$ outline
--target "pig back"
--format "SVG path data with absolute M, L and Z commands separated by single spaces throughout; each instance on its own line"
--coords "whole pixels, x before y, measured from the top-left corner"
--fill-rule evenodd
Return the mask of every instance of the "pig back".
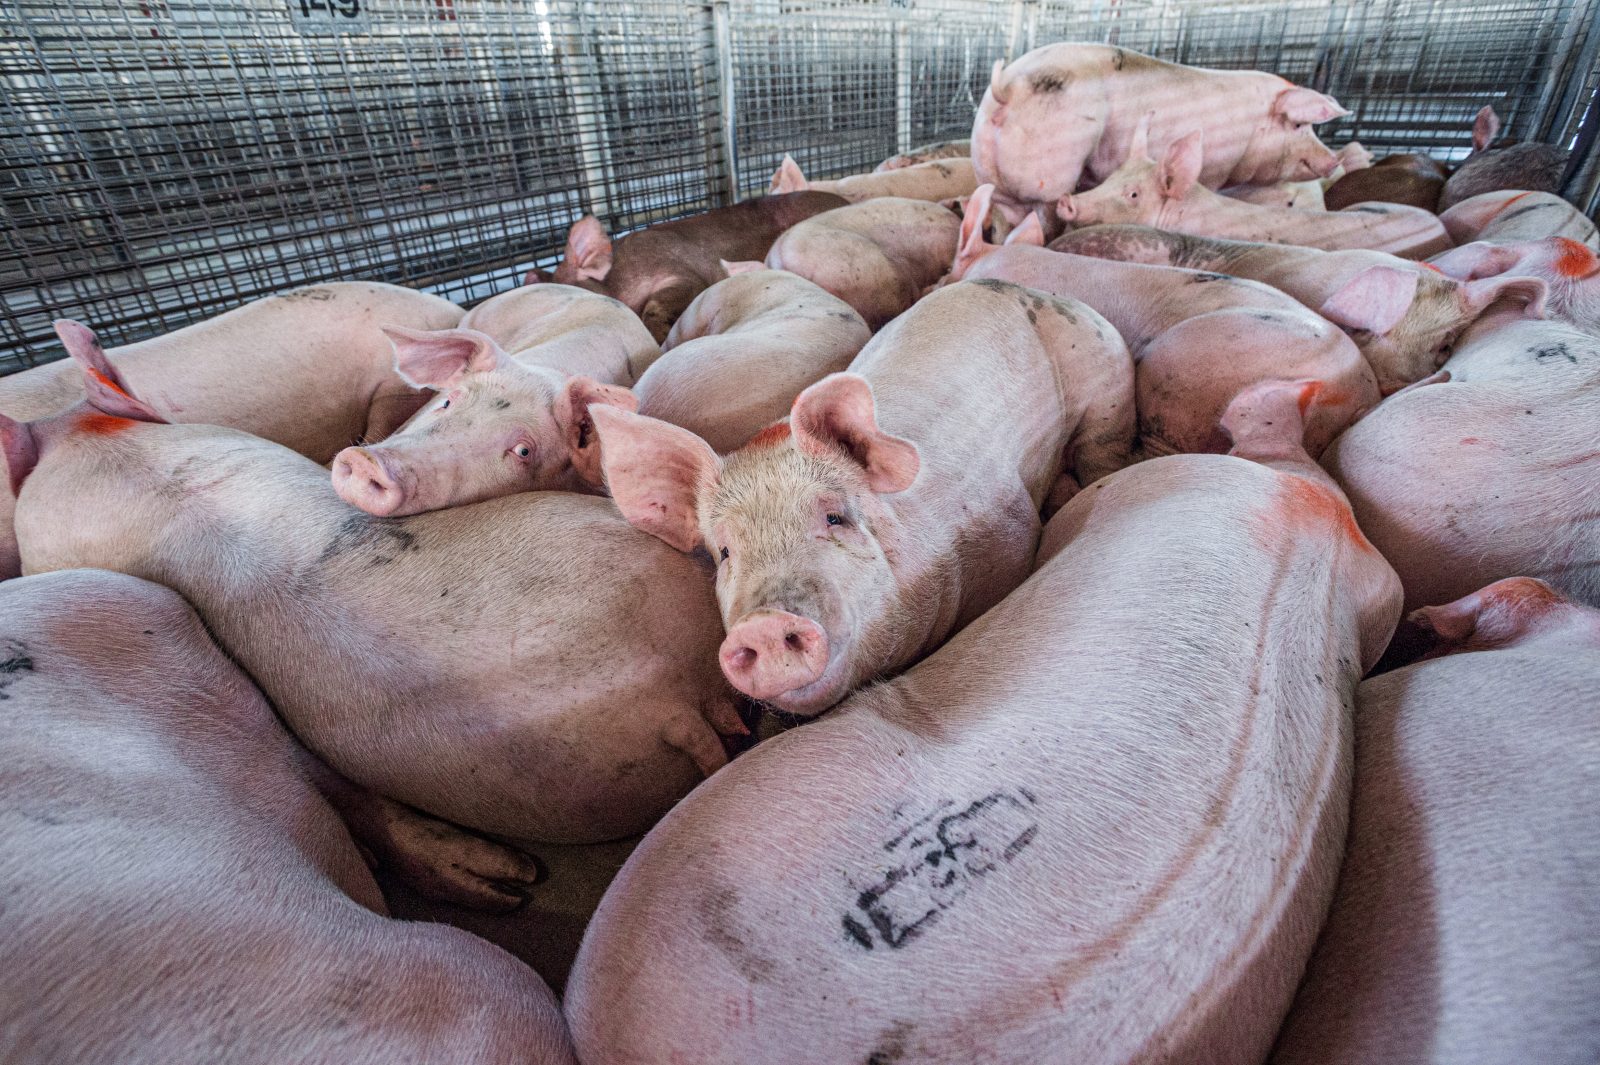
M 1337 870 L 1349 752 L 1348 702 L 1359 675 L 1361 614 L 1393 608 L 1393 585 L 1354 565 L 1338 516 L 1309 517 L 1288 477 L 1234 458 L 1186 456 L 1140 464 L 1086 488 L 1054 520 L 1045 562 L 1027 583 L 905 676 L 859 693 L 828 717 L 761 746 L 698 789 L 649 834 L 600 905 L 568 988 L 568 1010 L 581 1053 L 596 1060 L 815 1063 L 896 1059 L 930 1062 L 1260 1062 L 1290 998 Z M 701 1024 L 708 1007 L 740 1022 Z M 631 944 L 652 943 L 648 961 Z
M 626 305 L 615 299 L 574 286 L 548 283 L 519 288 L 496 296 L 467 312 L 459 324 L 491 336 L 503 350 L 527 364 L 549 366 L 571 375 L 584 374 L 603 382 L 629 385 L 659 354 L 659 348 L 642 321 Z

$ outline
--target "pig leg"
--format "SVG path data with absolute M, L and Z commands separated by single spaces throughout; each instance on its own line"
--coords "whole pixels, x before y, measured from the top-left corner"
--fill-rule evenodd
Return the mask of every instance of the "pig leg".
M 667 745 L 684 753 L 707 778 L 728 763 L 728 755 L 718 734 L 704 719 L 698 716 L 682 716 L 671 719 L 663 728 L 662 739 Z M 741 721 L 737 731 L 742 732 L 746 731 Z

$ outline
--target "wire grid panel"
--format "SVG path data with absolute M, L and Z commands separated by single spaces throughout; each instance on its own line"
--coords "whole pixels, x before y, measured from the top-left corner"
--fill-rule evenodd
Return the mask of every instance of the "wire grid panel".
M 708 141 L 701 123 L 705 39 L 681 3 L 565 0 L 365 0 L 369 28 L 357 34 L 301 36 L 290 23 L 288 0 L 241 0 L 216 8 L 195 0 L 81 0 L 72 6 L 25 0 L 0 9 L 0 206 L 5 254 L 0 278 L 0 372 L 57 356 L 49 321 L 60 313 L 87 319 L 113 344 L 138 339 L 297 284 L 356 278 L 402 282 L 468 303 L 514 284 L 534 260 L 550 261 L 579 213 L 595 209 L 615 225 L 704 208 Z

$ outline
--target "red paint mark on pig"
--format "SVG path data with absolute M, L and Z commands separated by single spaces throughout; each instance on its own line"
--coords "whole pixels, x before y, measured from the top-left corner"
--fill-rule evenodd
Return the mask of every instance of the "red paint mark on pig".
M 790 438 L 792 430 L 789 422 L 780 422 L 769 426 L 761 431 L 749 440 L 746 446 L 756 448 L 777 446 Z
M 1363 550 L 1375 551 L 1360 529 L 1348 504 L 1331 488 L 1306 478 L 1293 475 L 1286 475 L 1273 517 L 1277 523 L 1289 527 L 1312 525 L 1331 528 Z
M 132 420 L 98 412 L 81 414 L 75 427 L 82 432 L 98 435 L 109 435 L 121 432 L 137 424 Z
M 1506 200 L 1501 206 L 1499 210 L 1495 212 L 1497 215 L 1521 199 L 1533 193 L 1530 191 L 1524 191 Z
M 1443 270 L 1431 263 L 1424 262 L 1419 264 L 1423 267 L 1432 271 L 1443 276 Z
M 1570 238 L 1556 237 L 1556 242 L 1561 252 L 1554 265 L 1555 271 L 1565 278 L 1579 279 L 1588 277 L 1600 270 L 1600 258 L 1586 245 Z
M 1464 445 L 1475 445 L 1480 443 L 1480 439 L 1476 437 L 1461 438 L 1460 443 Z
M 132 398 L 123 387 L 94 367 L 85 367 L 85 372 L 93 376 L 103 386 L 115 392 L 128 398 Z

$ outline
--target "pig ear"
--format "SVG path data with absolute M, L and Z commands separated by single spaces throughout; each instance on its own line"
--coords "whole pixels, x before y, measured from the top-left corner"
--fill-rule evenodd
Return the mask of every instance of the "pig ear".
M 599 443 L 590 413 L 591 404 L 609 405 L 631 412 L 637 411 L 638 400 L 631 390 L 621 386 L 598 382 L 586 375 L 569 378 L 555 402 L 554 417 L 565 442 L 574 468 L 588 483 L 598 486 L 603 480 Z
M 1158 181 L 1166 198 L 1177 200 L 1183 199 L 1198 180 L 1203 164 L 1203 132 L 1197 129 L 1184 136 L 1170 146 L 1158 172 Z
M 553 274 L 538 267 L 534 267 L 528 271 L 523 280 L 523 285 L 527 286 L 544 283 L 552 283 L 554 280 Z
M 991 79 L 988 93 L 993 96 L 997 103 L 1003 106 L 1009 102 L 1010 88 L 1003 80 L 1003 73 L 1006 62 L 1002 59 L 997 59 L 991 69 Z
M 803 173 L 791 156 L 786 154 L 773 176 L 769 188 L 769 194 L 780 194 L 804 191 L 809 188 L 809 184 Z
M 1336 157 L 1346 173 L 1350 173 L 1371 167 L 1373 162 L 1373 154 L 1358 141 L 1351 141 L 1338 150 Z
M 1495 277 L 1461 283 L 1462 298 L 1473 316 L 1481 314 L 1497 301 L 1504 298 L 1524 300 L 1526 317 L 1543 319 L 1546 315 L 1546 301 L 1548 294 L 1548 284 L 1542 279 L 1533 277 L 1500 275 Z
M 1005 245 L 1030 245 L 1043 247 L 1046 242 L 1042 223 L 1036 212 L 1030 212 L 1021 224 L 1011 231 L 1004 241 Z
M 85 369 L 94 369 L 126 392 L 126 385 L 106 354 L 94 331 L 86 325 L 75 320 L 62 318 L 54 321 L 53 328 L 71 358 Z
M 1485 106 L 1477 113 L 1473 126 L 1472 140 L 1474 152 L 1482 152 L 1492 144 L 1501 129 L 1501 120 L 1492 106 Z
M 1389 333 L 1405 316 L 1412 306 L 1420 278 L 1414 270 L 1378 265 L 1363 270 L 1338 289 L 1320 308 L 1321 315 L 1341 327 L 1381 335 Z
M 94 332 L 85 325 L 69 319 L 61 319 L 54 323 L 56 332 L 71 356 L 83 369 L 86 398 L 90 405 L 101 412 L 126 419 L 166 424 L 166 420 L 155 409 L 133 395 L 122 377 L 106 355 Z
M 958 246 L 950 273 L 952 277 L 959 279 L 988 251 L 989 246 L 984 239 L 984 228 L 989 215 L 995 189 L 992 184 L 983 184 L 973 192 L 966 202 L 959 232 Z
M 1463 245 L 1434 257 L 1428 264 L 1447 276 L 1463 281 L 1495 276 L 1511 271 L 1522 259 L 1522 249 L 1518 246 L 1493 244 L 1479 241 Z
M 0 413 L 0 452 L 3 456 L 9 475 L 9 483 L 13 495 L 19 494 L 23 483 L 39 461 L 37 445 L 30 425 L 16 421 Z
M 426 331 L 386 326 L 383 330 L 393 345 L 396 371 L 412 387 L 442 389 L 448 387 L 467 374 L 494 369 L 504 356 L 494 340 L 481 332 L 466 328 Z
M 1150 126 L 1155 112 L 1151 111 L 1141 116 L 1136 125 L 1130 141 L 1128 159 L 1134 159 L 1154 161 L 1150 154 L 1148 142 Z
M 1331 97 L 1311 89 L 1300 87 L 1294 87 L 1281 92 L 1274 103 L 1273 112 L 1292 124 L 1319 124 L 1351 113 Z
M 876 421 L 873 394 L 867 381 L 857 374 L 835 373 L 805 389 L 796 399 L 791 410 L 791 425 L 796 447 L 804 454 L 823 455 L 843 450 L 865 470 L 868 484 L 877 493 L 901 492 L 913 485 L 920 468 L 920 457 L 914 443 L 882 432 Z
M 737 261 L 719 260 L 724 271 L 730 277 L 767 268 L 765 263 L 761 261 Z
M 695 434 L 662 421 L 601 404 L 590 407 L 590 415 L 598 435 L 604 479 L 620 512 L 630 524 L 687 553 L 703 543 L 696 512 L 700 496 L 716 488 L 722 464 L 713 450 Z
M 612 241 L 599 220 L 594 215 L 586 215 L 573 225 L 569 232 L 564 255 L 564 262 L 570 266 L 577 278 L 602 282 L 611 270 L 613 259 Z

